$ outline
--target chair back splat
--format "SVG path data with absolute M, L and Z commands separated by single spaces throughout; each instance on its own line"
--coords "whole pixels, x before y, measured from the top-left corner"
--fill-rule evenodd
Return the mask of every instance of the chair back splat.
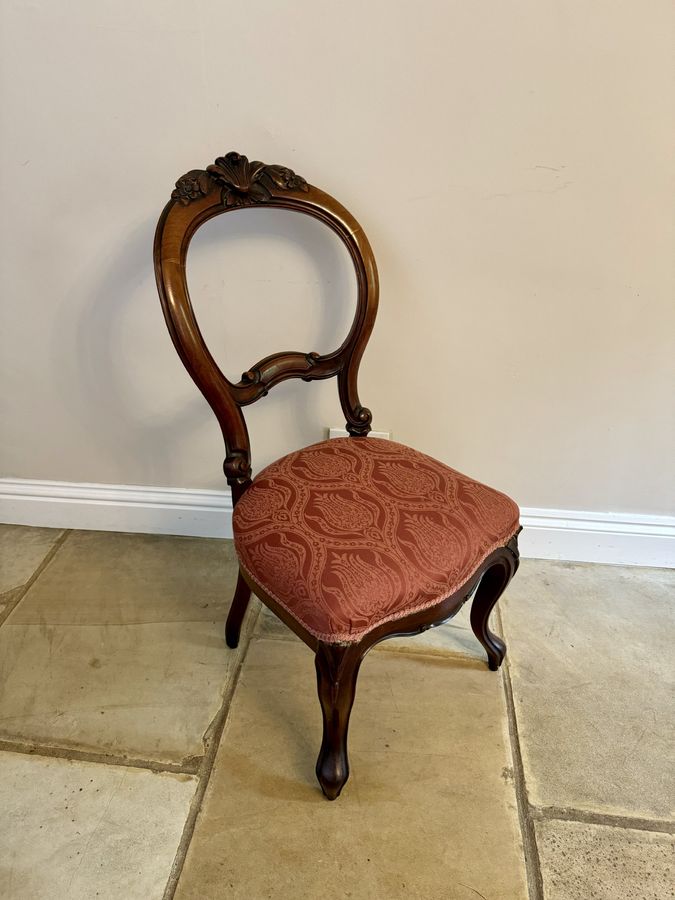
M 373 253 L 362 227 L 340 203 L 286 167 L 253 161 L 232 151 L 203 170 L 192 170 L 180 178 L 159 220 L 154 241 L 154 262 L 157 285 L 167 326 L 179 356 L 218 419 L 224 439 L 226 455 L 223 467 L 235 504 L 251 482 L 251 457 L 249 436 L 241 408 L 266 395 L 271 387 L 287 379 L 300 378 L 307 381 L 337 377 L 340 402 L 350 436 L 367 436 L 373 419 L 370 410 L 360 404 L 357 387 L 358 367 L 374 323 L 378 301 L 378 275 Z M 269 355 L 244 372 L 239 383 L 230 382 L 217 365 L 202 337 L 190 299 L 186 279 L 186 256 L 191 239 L 201 225 L 220 214 L 247 207 L 270 207 L 292 210 L 316 218 L 333 230 L 347 247 L 355 269 L 357 281 L 357 306 L 353 323 L 343 343 L 331 353 L 285 351 Z

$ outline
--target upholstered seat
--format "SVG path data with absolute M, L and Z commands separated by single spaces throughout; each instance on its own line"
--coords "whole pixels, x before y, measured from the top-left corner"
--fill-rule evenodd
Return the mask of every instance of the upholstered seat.
M 355 642 L 379 625 L 435 605 L 461 587 L 492 551 L 506 544 L 519 528 L 519 508 L 506 495 L 486 486 L 413 449 L 396 442 L 365 437 L 325 441 L 287 455 L 266 468 L 256 478 L 236 506 L 233 521 L 236 549 L 242 566 L 250 578 L 319 640 L 335 643 Z

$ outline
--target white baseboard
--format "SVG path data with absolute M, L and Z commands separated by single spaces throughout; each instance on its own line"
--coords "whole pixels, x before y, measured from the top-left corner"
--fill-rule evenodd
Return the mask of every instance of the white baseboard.
M 45 481 L 5 478 L 0 480 L 0 522 L 47 527 L 104 530 L 226 538 L 232 537 L 232 503 L 229 491 L 203 490 Z M 661 516 L 528 508 L 523 508 L 521 520 L 524 528 L 519 541 L 523 557 L 641 566 L 675 567 L 675 516 Z
M 521 513 L 522 534 L 518 540 L 523 557 L 653 567 L 675 568 L 675 516 L 646 515 L 629 513 L 595 512 L 547 509 L 522 508 Z
M 47 527 L 226 538 L 232 537 L 232 502 L 229 490 L 224 491 L 103 484 L 58 482 L 3 478 L 0 482 L 0 521 L 5 523 Z

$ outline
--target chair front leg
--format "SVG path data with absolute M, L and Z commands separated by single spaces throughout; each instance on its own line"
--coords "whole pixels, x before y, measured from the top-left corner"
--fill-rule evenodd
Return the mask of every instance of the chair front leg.
M 331 801 L 338 797 L 349 776 L 349 767 L 347 747 L 348 726 L 356 689 L 357 676 L 364 652 L 358 644 L 343 645 L 320 643 L 316 652 L 315 661 L 318 691 L 323 717 L 323 739 L 316 766 L 316 774 L 324 795 Z
M 472 630 L 486 651 L 489 668 L 494 671 L 498 670 L 506 654 L 506 644 L 491 631 L 488 625 L 489 616 L 517 569 L 519 560 L 516 537 L 515 536 L 503 550 L 502 555 L 483 574 L 472 603 L 470 618 Z
M 227 646 L 233 649 L 237 647 L 239 641 L 241 626 L 247 609 L 251 594 L 251 590 L 244 579 L 240 570 L 238 577 L 236 588 L 227 619 L 226 623 L 225 632 L 226 642 Z

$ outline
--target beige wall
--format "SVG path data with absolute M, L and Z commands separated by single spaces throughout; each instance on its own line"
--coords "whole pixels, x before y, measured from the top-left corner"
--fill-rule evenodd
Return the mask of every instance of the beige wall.
M 664 513 L 673 512 L 675 313 L 674 304 L 671 56 L 674 10 L 670 0 L 422 2 L 414 6 L 391 0 L 201 2 L 146 0 L 4 2 L 2 35 L 2 237 L 3 475 L 43 479 L 200 487 L 222 486 L 220 436 L 210 412 L 183 372 L 164 329 L 150 266 L 153 226 L 177 176 L 230 149 L 290 166 L 346 203 L 365 226 L 380 262 L 382 311 L 362 371 L 361 398 L 375 412 L 375 427 L 511 492 L 523 506 Z M 198 234 L 191 262 L 194 299 L 227 373 L 236 374 L 276 348 L 327 349 L 349 320 L 351 276 L 342 251 L 320 225 L 277 211 L 257 210 L 221 218 Z M 256 465 L 289 449 L 322 438 L 325 425 L 342 425 L 333 382 L 309 385 L 283 384 L 250 412 Z

